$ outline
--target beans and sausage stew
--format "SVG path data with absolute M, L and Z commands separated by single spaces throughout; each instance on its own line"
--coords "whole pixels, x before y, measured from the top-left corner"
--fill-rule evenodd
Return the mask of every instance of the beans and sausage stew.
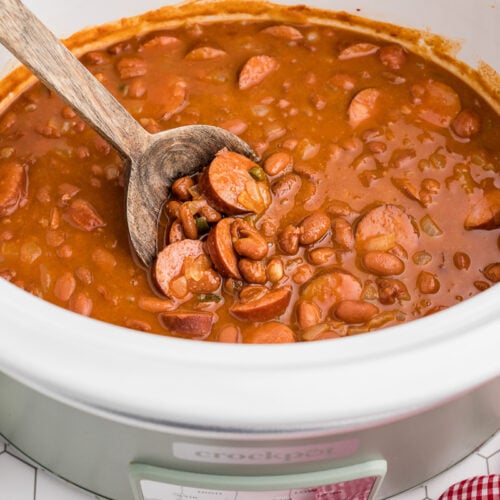
M 332 339 L 367 332 L 421 317 L 454 305 L 500 281 L 500 118 L 487 103 L 456 77 L 398 45 L 327 26 L 260 21 L 230 22 L 191 25 L 140 36 L 85 54 L 81 60 L 150 133 L 191 123 L 212 124 L 229 130 L 251 144 L 261 159 L 259 163 L 224 149 L 198 175 L 176 179 L 159 222 L 159 253 L 151 270 L 140 269 L 129 251 L 123 205 L 123 164 L 117 153 L 56 96 L 39 83 L 22 94 L 0 117 L 0 276 L 33 294 L 75 312 L 132 329 L 186 338 L 224 342 L 271 343 Z

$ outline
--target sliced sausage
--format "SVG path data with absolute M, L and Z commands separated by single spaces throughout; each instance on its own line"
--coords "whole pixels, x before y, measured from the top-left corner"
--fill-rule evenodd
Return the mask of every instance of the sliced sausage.
M 87 231 L 89 232 L 101 227 L 104 227 L 106 224 L 95 208 L 88 202 L 82 199 L 77 199 L 72 202 L 63 215 L 63 219 L 74 227 L 83 231 Z
M 262 295 L 259 294 L 255 299 L 251 298 L 247 301 L 243 302 L 235 302 L 229 309 L 232 314 L 238 319 L 245 321 L 257 322 L 269 320 L 278 317 L 284 313 L 289 303 L 291 296 L 291 290 L 287 287 L 270 290 Z
M 204 254 L 203 245 L 202 241 L 185 239 L 171 244 L 164 248 L 158 255 L 153 268 L 153 276 L 161 291 L 167 296 L 171 296 L 170 286 L 171 282 L 183 272 L 185 260 L 189 257 L 194 259 Z
M 294 332 L 288 327 L 282 323 L 274 321 L 272 321 L 253 328 L 246 335 L 244 341 L 246 343 L 262 344 L 285 343 L 291 343 L 296 341 Z
M 28 180 L 26 170 L 24 166 L 17 162 L 10 162 L 0 166 L 0 217 L 11 215 L 19 206 L 23 206 L 26 202 L 27 188 Z
M 364 251 L 373 250 L 387 251 L 398 243 L 408 252 L 414 251 L 418 244 L 418 233 L 412 222 L 411 218 L 400 208 L 394 205 L 386 204 L 374 208 L 368 211 L 359 221 L 356 227 L 355 233 L 356 243 L 359 248 Z M 387 246 L 379 248 L 371 248 L 370 243 L 379 240 L 387 239 Z
M 412 95 L 416 113 L 419 118 L 437 127 L 443 128 L 447 128 L 459 113 L 461 109 L 461 103 L 458 94 L 448 85 L 438 81 L 430 79 L 414 84 L 411 88 Z
M 390 44 L 381 48 L 379 52 L 379 57 L 383 65 L 387 66 L 390 70 L 399 70 L 403 65 L 406 62 L 407 56 L 406 50 L 400 45 L 396 44 Z
M 238 267 L 238 262 L 237 257 L 234 251 L 231 236 L 230 228 L 235 219 L 233 218 L 225 218 L 218 222 L 209 232 L 206 243 L 208 252 L 215 268 L 219 271 L 221 275 L 227 278 L 232 278 L 240 280 L 241 276 Z
M 240 90 L 246 90 L 259 84 L 270 74 L 277 70 L 279 64 L 276 58 L 265 55 L 258 55 L 250 58 L 244 65 L 239 75 L 238 85 Z
M 360 91 L 354 96 L 350 103 L 347 111 L 350 125 L 355 128 L 362 123 L 372 117 L 375 116 L 378 111 L 378 103 L 381 93 L 378 89 L 372 88 L 368 88 Z
M 341 301 L 346 300 L 359 300 L 362 292 L 362 286 L 360 281 L 350 273 L 342 270 L 336 270 L 313 278 L 310 282 L 305 285 L 301 294 L 301 298 L 319 305 L 321 310 L 325 312 L 324 314 L 335 305 Z
M 300 41 L 303 37 L 302 33 L 296 28 L 286 25 L 275 25 L 264 29 L 260 32 L 271 35 L 277 38 L 283 39 L 289 41 Z
M 203 312 L 195 311 L 191 312 L 175 311 L 170 311 L 168 312 L 164 312 L 159 315 L 160 320 L 163 326 L 171 333 L 192 338 L 201 339 L 205 338 L 210 334 L 215 317 L 214 313 L 210 312 Z
M 182 80 L 178 80 L 171 85 L 163 94 L 164 99 L 160 106 L 159 115 L 163 120 L 168 120 L 171 116 L 180 111 L 187 105 L 188 91 L 186 82 Z
M 494 189 L 484 193 L 484 194 L 471 208 L 465 220 L 464 225 L 466 229 L 488 229 L 488 230 L 500 228 L 500 189 Z
M 379 46 L 371 43 L 360 42 L 349 46 L 344 49 L 339 53 L 338 58 L 340 60 L 346 60 L 355 58 L 364 57 L 375 53 L 379 50 Z
M 219 211 L 228 215 L 234 215 L 252 212 L 261 213 L 270 203 L 268 181 L 256 181 L 249 172 L 253 168 L 260 168 L 254 162 L 242 155 L 226 150 L 221 150 L 207 168 L 203 171 L 199 183 L 200 190 L 212 207 Z

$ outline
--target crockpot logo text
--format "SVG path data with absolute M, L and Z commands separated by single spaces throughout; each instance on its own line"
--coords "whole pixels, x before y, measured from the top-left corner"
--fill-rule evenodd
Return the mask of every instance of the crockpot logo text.
M 324 460 L 334 459 L 351 455 L 358 449 L 358 440 L 345 440 L 335 442 L 301 446 L 264 448 L 260 447 L 236 447 L 206 446 L 189 443 L 173 443 L 173 450 L 174 456 L 181 459 L 192 461 L 225 464 L 262 464 L 301 463 Z

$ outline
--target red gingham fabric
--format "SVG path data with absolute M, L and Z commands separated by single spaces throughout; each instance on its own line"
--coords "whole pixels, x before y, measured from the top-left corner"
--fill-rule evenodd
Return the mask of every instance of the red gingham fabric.
M 464 480 L 453 485 L 440 496 L 438 500 L 500 500 L 500 475 L 491 475 L 487 476 L 479 476 Z

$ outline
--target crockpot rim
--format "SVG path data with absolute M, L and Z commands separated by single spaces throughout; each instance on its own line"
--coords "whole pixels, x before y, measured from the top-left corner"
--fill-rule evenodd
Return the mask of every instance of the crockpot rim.
M 7 282 L 0 282 L 0 297 L 7 291 L 5 308 L 14 325 L 28 307 L 32 318 L 39 322 L 41 328 L 36 334 L 36 343 L 31 350 L 26 348 L 26 341 L 35 339 L 30 332 L 4 333 L 0 358 L 0 370 L 20 381 L 67 403 L 126 422 L 139 422 L 143 425 L 204 430 L 221 428 L 236 431 L 242 429 L 265 433 L 281 428 L 312 431 L 326 426 L 367 425 L 436 404 L 473 388 L 500 375 L 500 365 L 486 362 L 499 347 L 500 319 L 491 306 L 500 303 L 500 286 L 496 286 L 444 311 L 390 328 L 344 339 L 282 345 L 236 345 L 193 341 L 138 332 L 81 316 L 37 298 Z M 259 390 L 267 391 L 270 374 L 277 373 L 296 380 L 298 376 L 321 385 L 327 377 L 334 379 L 347 370 L 352 371 L 361 362 L 373 368 L 366 389 L 358 387 L 353 396 L 365 396 L 376 386 L 382 391 L 395 390 L 394 402 L 388 404 L 387 397 L 360 404 L 359 399 L 346 397 L 341 390 L 325 385 L 307 396 L 312 410 L 284 419 L 282 413 L 247 415 L 249 406 L 259 403 Z M 160 398 L 163 384 L 150 385 L 148 379 L 182 377 L 193 370 L 212 384 L 225 370 L 232 375 L 225 380 L 222 395 L 219 387 L 193 384 L 191 380 L 181 388 L 189 393 L 180 398 L 176 390 L 174 400 Z M 232 412 L 224 418 L 213 408 L 203 415 L 196 413 L 197 404 L 213 397 L 224 408 L 223 395 L 230 387 L 232 395 Z M 412 385 L 421 374 L 427 385 L 425 396 L 412 394 L 401 397 L 401 386 L 405 384 L 412 393 Z M 293 397 L 303 398 L 308 386 L 280 395 L 281 406 L 293 406 Z M 133 376 L 140 383 L 123 391 L 123 385 L 132 377 L 124 368 L 135 364 L 142 370 Z M 97 352 L 110 354 L 110 365 L 98 367 L 94 358 Z M 392 381 L 388 373 L 392 365 L 405 366 L 397 381 Z M 343 409 L 328 404 L 326 413 L 323 398 L 342 398 Z M 465 377 L 461 368 L 468 357 L 472 360 Z M 445 357 L 431 351 L 448 352 L 453 356 Z M 246 391 L 237 393 L 243 379 Z M 453 331 L 460 315 L 459 333 Z M 428 371 L 419 371 L 419 366 L 429 365 Z M 148 387 L 146 399 L 140 388 Z M 90 378 L 88 368 L 97 372 Z M 319 413 L 312 407 L 316 405 L 322 408 Z M 50 365 L 39 361 L 41 355 Z M 430 367 L 439 358 L 439 366 Z M 141 356 L 139 364 L 133 356 Z M 448 376 L 435 378 L 445 372 Z M 476 343 L 475 352 L 469 349 Z
M 251 352 L 250 358 L 258 358 L 256 365 L 265 366 L 267 371 L 275 365 L 290 372 L 297 368 L 296 352 L 326 354 L 335 346 L 335 351 L 346 352 L 351 345 L 365 345 L 365 358 L 383 370 L 388 357 L 380 356 L 380 347 L 369 349 L 376 338 L 395 339 L 392 346 L 383 353 L 387 355 L 400 345 L 399 356 L 408 359 L 408 338 L 413 337 L 420 326 L 427 328 L 426 335 L 431 334 L 431 329 L 436 325 L 443 329 L 449 321 L 448 329 L 452 329 L 454 320 L 448 309 L 429 318 L 424 318 L 365 336 L 306 344 L 295 345 L 275 346 L 234 346 L 203 343 L 204 347 L 198 348 L 199 343 L 177 339 L 165 339 L 160 341 L 158 337 L 133 331 L 81 317 L 40 300 L 0 280 L 0 306 L 4 291 L 8 298 L 3 308 L 10 309 L 0 314 L 0 320 L 7 315 L 9 321 L 19 318 L 23 324 L 29 324 L 30 318 L 25 316 L 23 307 L 29 305 L 37 311 L 37 319 L 44 328 L 54 327 L 54 332 L 41 331 L 37 333 L 40 337 L 36 339 L 40 351 L 36 352 L 35 345 L 29 353 L 16 350 L 28 337 L 20 335 L 17 339 L 0 334 L 0 369 L 31 386 L 76 406 L 81 405 L 119 418 L 120 413 L 138 421 L 145 416 L 163 421 L 169 416 L 170 407 L 150 399 L 134 406 L 130 401 L 123 398 L 127 393 L 105 394 L 110 387 L 120 389 L 117 384 L 115 368 L 124 373 L 124 366 L 117 356 L 128 357 L 133 347 L 150 354 L 151 360 L 162 360 L 167 345 L 175 346 L 176 353 L 169 352 L 170 360 L 185 369 L 185 363 L 190 363 L 189 367 L 199 368 L 198 362 L 203 361 L 205 369 L 220 369 L 230 362 L 232 368 L 241 369 L 246 366 L 241 359 L 241 352 Z M 500 304 L 500 286 L 479 295 L 487 300 L 475 297 L 453 307 L 453 311 L 459 307 L 465 317 L 471 310 L 478 314 L 472 332 L 464 332 L 470 318 L 466 318 L 460 326 L 462 333 L 456 338 L 442 333 L 440 354 L 446 352 L 443 346 L 450 346 L 450 352 L 458 355 L 455 360 L 442 357 L 440 365 L 432 367 L 429 378 L 425 379 L 429 384 L 427 397 L 411 395 L 405 398 L 400 386 L 406 383 L 417 384 L 420 380 L 412 379 L 411 375 L 418 379 L 418 372 L 406 373 L 406 380 L 395 381 L 399 390 L 397 403 L 384 408 L 375 404 L 357 405 L 336 389 L 328 393 L 346 397 L 342 401 L 345 407 L 326 416 L 330 424 L 334 421 L 341 422 L 345 418 L 367 422 L 371 418 L 385 418 L 393 412 L 411 412 L 413 408 L 431 405 L 475 386 L 499 375 L 498 363 L 484 366 L 476 359 L 469 381 L 462 376 L 447 383 L 445 379 L 432 380 L 432 373 L 444 374 L 448 370 L 456 374 L 462 362 L 472 356 L 494 360 L 491 354 L 495 348 L 498 353 L 499 341 L 494 338 L 494 331 L 500 331 L 500 318 L 491 316 L 482 303 Z M 320 416 L 312 416 L 300 420 L 300 416 L 286 421 L 278 419 L 277 415 L 244 415 L 246 407 L 242 397 L 242 410 L 221 419 L 211 407 L 209 415 L 205 415 L 207 424 L 240 427 L 246 425 L 254 425 L 258 421 L 269 428 L 278 425 L 297 425 L 313 427 L 318 424 Z M 105 384 L 91 386 L 85 378 L 86 374 L 72 369 L 80 365 L 83 359 L 90 360 L 97 347 L 104 348 L 112 346 L 121 347 L 112 352 L 110 368 L 106 370 L 100 367 L 99 375 L 106 377 Z M 40 345 L 40 341 L 51 337 L 58 338 L 73 364 L 67 358 L 59 366 L 56 359 L 50 370 L 35 358 L 49 347 Z M 180 425 L 182 417 L 186 419 L 183 423 L 187 425 L 201 426 L 196 415 L 185 410 L 196 411 L 195 407 L 183 400 L 182 410 L 171 416 L 170 421 Z M 414 341 L 412 355 L 418 352 L 420 362 L 425 361 L 426 344 Z M 484 345 L 474 350 L 473 342 L 464 342 L 474 336 L 485 340 Z M 124 333 L 134 340 L 127 341 L 128 348 L 123 352 L 123 344 L 119 342 Z M 221 363 L 220 358 L 214 359 L 213 352 L 231 354 Z M 369 386 L 373 387 L 382 374 L 372 373 Z M 212 354 L 209 361 L 200 358 L 200 350 Z M 60 325 L 53 325 L 52 314 L 64 320 Z M 339 366 L 325 370 L 329 374 L 337 374 Z M 225 386 L 236 386 L 236 380 L 225 380 Z M 286 352 L 286 357 L 275 359 L 275 353 Z M 75 346 L 83 340 L 87 341 L 77 351 Z M 326 372 L 311 374 L 320 379 Z M 65 324 L 72 325 L 70 332 L 65 332 Z M 459 337 L 462 342 L 459 347 L 455 341 Z M 19 354 L 18 360 L 8 354 Z M 84 331 L 87 326 L 92 329 L 90 333 Z M 396 337 L 404 335 L 406 342 Z M 458 352 L 469 347 L 469 352 Z M 318 403 L 321 395 L 315 393 Z M 237 381 L 243 381 L 240 373 Z M 99 394 L 95 391 L 96 387 L 101 390 Z M 262 388 L 267 388 L 261 380 Z M 136 394 L 139 387 L 134 387 Z M 386 384 L 389 379 L 386 374 Z

